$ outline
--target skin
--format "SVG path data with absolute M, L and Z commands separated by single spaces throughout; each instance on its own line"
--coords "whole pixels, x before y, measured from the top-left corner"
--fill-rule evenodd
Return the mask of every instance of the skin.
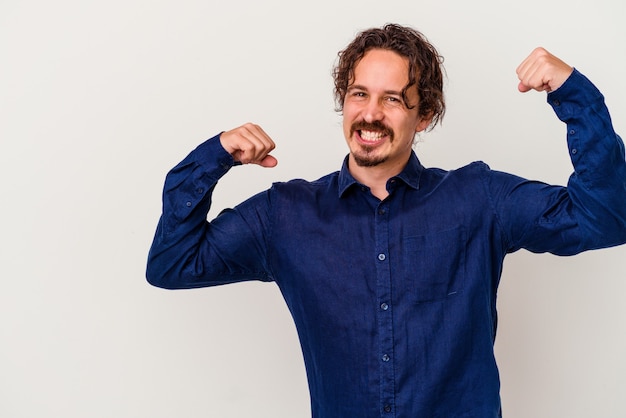
M 268 154 L 274 150 L 276 146 L 273 140 L 264 131 L 260 126 L 252 123 L 246 123 L 244 125 L 221 134 L 220 141 L 223 148 L 232 156 L 235 161 L 244 164 L 257 164 L 263 167 L 271 168 L 276 166 L 278 162 L 277 159 Z
M 430 124 L 430 118 L 420 118 L 417 113 L 419 96 L 415 87 L 406 92 L 412 109 L 408 108 L 402 101 L 400 93 L 408 81 L 408 64 L 405 58 L 392 51 L 374 49 L 367 52 L 355 67 L 354 76 L 344 102 L 343 115 L 343 126 L 344 136 L 349 149 L 349 168 L 352 175 L 360 182 L 370 188 L 373 194 L 382 200 L 387 196 L 386 185 L 387 180 L 401 172 L 408 161 L 415 133 L 424 130 Z M 543 48 L 537 48 L 515 69 L 519 80 L 518 90 L 523 93 L 533 90 L 550 92 L 559 88 L 573 72 L 573 68 Z M 235 160 L 244 164 L 255 164 L 269 168 L 277 165 L 277 159 L 270 154 L 276 146 L 272 139 L 259 125 L 248 123 L 225 132 L 220 137 L 221 145 Z
M 559 88 L 573 72 L 573 68 L 543 48 L 539 47 L 534 50 L 518 67 L 516 71 L 519 80 L 518 90 L 523 93 L 533 90 L 550 92 Z
M 388 179 L 400 173 L 408 161 L 411 154 L 413 141 L 416 133 L 422 131 L 429 125 L 431 118 L 420 118 L 417 107 L 419 100 L 417 88 L 413 87 L 407 91 L 407 99 L 409 103 L 405 104 L 402 98 L 402 91 L 408 82 L 408 60 L 395 52 L 381 49 L 374 49 L 367 52 L 354 68 L 354 78 L 348 88 L 343 107 L 343 131 L 349 150 L 349 168 L 352 175 L 360 182 L 369 186 L 373 194 L 382 200 L 387 196 L 386 183 Z

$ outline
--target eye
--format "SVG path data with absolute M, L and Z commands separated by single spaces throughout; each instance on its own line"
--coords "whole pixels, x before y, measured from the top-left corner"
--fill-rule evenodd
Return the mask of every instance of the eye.
M 399 97 L 395 96 L 386 96 L 385 98 L 385 102 L 391 105 L 402 105 L 403 103 L 403 102 Z

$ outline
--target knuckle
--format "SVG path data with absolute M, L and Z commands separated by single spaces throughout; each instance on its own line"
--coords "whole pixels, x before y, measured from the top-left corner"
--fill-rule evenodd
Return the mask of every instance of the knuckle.
M 258 129 L 258 125 L 255 124 L 251 122 L 246 122 L 242 127 L 248 131 L 253 131 Z
M 240 147 L 241 151 L 247 154 L 252 153 L 250 152 L 254 151 L 254 145 L 248 141 L 243 141 L 240 145 Z

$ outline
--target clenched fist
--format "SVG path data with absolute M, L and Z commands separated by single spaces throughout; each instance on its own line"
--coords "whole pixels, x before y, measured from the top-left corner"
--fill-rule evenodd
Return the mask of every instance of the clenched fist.
M 257 164 L 264 167 L 273 167 L 277 165 L 277 159 L 269 154 L 275 147 L 275 143 L 263 130 L 260 126 L 250 123 L 244 125 L 221 134 L 220 141 L 223 148 L 232 155 L 234 160 L 243 164 Z
M 516 71 L 520 81 L 518 87 L 519 92 L 526 92 L 531 90 L 551 92 L 559 88 L 573 72 L 573 68 L 555 56 L 551 54 L 543 48 L 539 47 L 534 50 L 518 67 Z

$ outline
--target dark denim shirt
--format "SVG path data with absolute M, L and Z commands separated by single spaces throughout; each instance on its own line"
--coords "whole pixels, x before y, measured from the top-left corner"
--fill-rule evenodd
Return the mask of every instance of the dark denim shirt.
M 413 153 L 404 171 L 387 181 L 388 197 L 381 202 L 351 176 L 345 161 L 342 169 L 313 182 L 298 180 L 277 184 L 207 222 L 212 192 L 217 182 L 234 164 L 232 157 L 220 146 L 219 135 L 202 144 L 168 174 L 163 195 L 163 211 L 149 255 L 147 275 L 150 284 L 166 288 L 192 288 L 252 280 L 276 282 L 295 321 L 306 365 L 313 417 L 335 418 L 394 417 L 413 418 L 500 417 L 499 379 L 493 349 L 496 327 L 496 293 L 505 255 L 518 249 L 567 255 L 626 242 L 626 169 L 623 143 L 614 131 L 601 93 L 576 70 L 560 89 L 547 96 L 559 119 L 567 123 L 567 143 L 575 170 L 565 188 L 494 171 L 480 161 L 452 171 L 423 167 Z

